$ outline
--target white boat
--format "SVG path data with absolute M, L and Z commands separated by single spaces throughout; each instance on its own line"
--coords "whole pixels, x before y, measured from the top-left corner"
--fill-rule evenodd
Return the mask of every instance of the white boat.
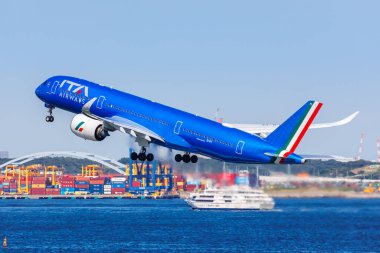
M 189 198 L 185 200 L 193 209 L 206 210 L 218 209 L 235 210 L 269 210 L 273 209 L 275 204 L 273 198 L 272 198 L 261 190 L 262 189 L 252 188 L 248 186 L 232 186 L 218 189 L 207 189 L 201 192 L 191 193 Z

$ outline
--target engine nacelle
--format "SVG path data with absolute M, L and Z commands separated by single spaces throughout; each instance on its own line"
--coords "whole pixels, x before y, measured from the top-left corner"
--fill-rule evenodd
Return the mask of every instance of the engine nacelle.
M 105 129 L 104 131 L 103 122 L 95 119 L 90 118 L 83 114 L 77 114 L 73 119 L 71 123 L 71 131 L 76 135 L 86 140 L 98 141 L 102 141 L 103 140 L 108 136 L 110 135 L 108 133 Z

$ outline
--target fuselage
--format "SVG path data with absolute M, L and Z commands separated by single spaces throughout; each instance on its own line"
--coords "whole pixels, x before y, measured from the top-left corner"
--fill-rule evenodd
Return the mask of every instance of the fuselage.
M 250 163 L 272 163 L 275 159 L 265 153 L 278 153 L 278 147 L 275 147 L 262 138 L 233 128 L 226 127 L 221 124 L 211 120 L 142 98 L 105 86 L 77 78 L 65 76 L 56 76 L 48 79 L 36 89 L 36 95 L 49 106 L 53 106 L 76 114 L 80 114 L 84 105 L 92 99 L 97 98 L 90 111 L 101 118 L 117 116 L 130 120 L 152 131 L 162 137 L 165 141 L 152 141 L 157 144 L 173 149 L 201 154 L 213 158 L 229 162 Z M 302 160 L 299 156 L 292 154 L 297 159 Z

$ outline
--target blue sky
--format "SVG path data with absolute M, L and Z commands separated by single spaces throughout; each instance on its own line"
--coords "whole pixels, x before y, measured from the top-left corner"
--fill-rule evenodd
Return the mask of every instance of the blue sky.
M 380 32 L 379 1 L 61 1 L 0 1 L 0 109 L 1 115 L 0 136 L 0 150 L 7 150 L 14 156 L 49 150 L 70 150 L 87 151 L 115 158 L 126 156 L 130 140 L 119 132 L 101 143 L 94 143 L 82 140 L 72 134 L 69 129 L 72 113 L 55 110 L 56 122 L 51 125 L 44 122 L 46 110 L 33 93 L 36 86 L 52 75 L 72 75 L 107 85 L 209 118 L 213 118 L 216 108 L 220 108 L 225 121 L 239 123 L 280 123 L 308 100 L 313 98 L 325 104 L 315 121 L 322 122 L 337 120 L 357 110 L 362 112 L 352 124 L 340 128 L 310 131 L 298 149 L 298 153 L 356 156 L 360 134 L 365 132 L 364 159 L 376 159 L 376 139 L 380 138 L 378 110 L 380 103 Z

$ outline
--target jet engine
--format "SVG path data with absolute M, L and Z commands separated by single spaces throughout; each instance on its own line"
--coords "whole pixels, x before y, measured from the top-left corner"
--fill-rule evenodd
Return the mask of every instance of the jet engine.
M 109 136 L 108 131 L 104 130 L 103 123 L 102 121 L 91 118 L 83 114 L 77 114 L 73 119 L 71 123 L 71 131 L 76 135 L 86 140 L 98 141 L 102 141 L 103 140 L 108 136 Z

